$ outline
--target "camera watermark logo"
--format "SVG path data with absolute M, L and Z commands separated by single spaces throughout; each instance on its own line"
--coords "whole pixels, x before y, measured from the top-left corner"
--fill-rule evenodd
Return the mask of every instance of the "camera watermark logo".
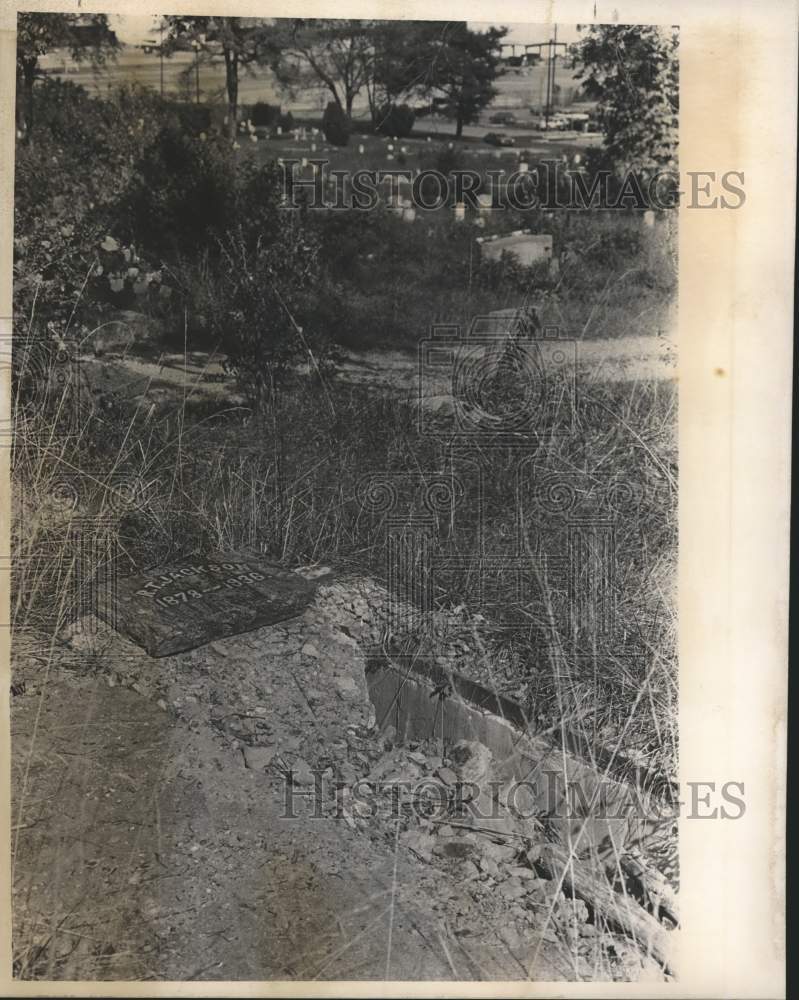
M 534 309 L 522 309 L 476 317 L 465 334 L 458 325 L 435 325 L 429 338 L 419 343 L 418 426 L 422 434 L 501 445 L 525 435 L 535 437 L 572 433 L 576 403 L 577 341 L 564 336 L 559 327 L 542 326 Z
M 458 325 L 438 325 L 420 345 L 418 416 L 420 433 L 434 440 L 441 449 L 441 466 L 413 474 L 384 472 L 364 476 L 358 489 L 362 508 L 385 533 L 385 575 L 389 587 L 391 627 L 434 629 L 436 606 L 467 606 L 494 629 L 534 632 L 544 646 L 566 647 L 575 655 L 595 655 L 598 647 L 616 643 L 618 525 L 641 501 L 637 487 L 616 477 L 554 467 L 546 457 L 553 440 L 578 434 L 578 345 L 555 327 L 543 327 L 534 309 L 519 309 L 477 316 L 464 333 Z M 509 492 L 496 484 L 514 484 Z
M 40 514 L 46 518 L 49 527 L 27 542 L 22 531 L 10 567 L 16 591 L 26 597 L 14 606 L 12 627 L 24 629 L 30 620 L 47 621 L 58 628 L 67 627 L 76 633 L 96 634 L 102 627 L 101 622 L 113 629 L 116 625 L 118 575 L 123 552 L 120 540 L 120 525 L 132 511 L 146 511 L 147 501 L 141 482 L 134 474 L 108 473 L 102 470 L 64 468 L 57 471 L 46 485 L 46 491 L 29 500 L 22 498 L 21 509 L 34 509 L 34 500 L 38 500 Z
M 489 614 L 492 628 L 537 632 L 543 644 L 567 645 L 573 652 L 595 652 L 598 644 L 612 644 L 616 638 L 618 523 L 637 503 L 637 491 L 625 481 L 587 482 L 580 476 L 547 475 L 531 466 L 529 460 L 518 460 L 515 511 L 507 531 L 496 537 L 497 518 L 487 480 L 491 468 L 475 462 L 461 462 L 458 473 L 377 473 L 364 476 L 359 485 L 361 507 L 385 534 L 385 573 L 389 594 L 390 627 L 395 631 L 411 628 L 433 629 L 436 598 L 462 603 Z M 481 555 L 461 555 L 463 548 Z
M 3 385 L 3 394 L 8 393 L 10 405 L 0 420 L 0 447 L 12 448 L 17 427 L 27 414 L 35 414 L 49 408 L 56 412 L 63 426 L 74 428 L 79 426 L 82 406 L 87 406 L 81 375 L 81 364 L 76 342 L 72 339 L 20 338 L 12 336 L 10 319 L 1 321 L 9 327 L 0 333 L 0 379 Z

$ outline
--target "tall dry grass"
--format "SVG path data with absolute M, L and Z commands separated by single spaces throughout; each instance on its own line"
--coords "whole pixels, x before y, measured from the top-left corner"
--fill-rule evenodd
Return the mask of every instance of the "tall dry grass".
M 387 524 L 366 514 L 361 501 L 363 475 L 372 472 L 428 480 L 465 473 L 451 442 L 421 434 L 412 399 L 298 377 L 257 415 L 241 406 L 202 402 L 189 386 L 170 401 L 153 406 L 145 397 L 107 402 L 93 392 L 91 366 L 72 358 L 66 365 L 51 351 L 30 370 L 17 367 L 14 420 L 13 617 L 15 635 L 44 637 L 57 661 L 57 635 L 91 604 L 90 582 L 114 559 L 116 572 L 131 573 L 207 549 L 251 549 L 286 565 L 325 563 L 383 577 L 386 570 Z M 477 448 L 492 472 L 480 500 L 492 511 L 478 545 L 475 507 L 465 506 L 459 523 L 439 523 L 442 551 L 459 561 L 460 573 L 433 581 L 436 607 L 483 616 L 479 636 L 490 646 L 496 687 L 519 693 L 534 729 L 559 739 L 565 727 L 582 735 L 586 746 L 609 745 L 619 765 L 644 765 L 670 779 L 676 774 L 676 614 L 673 590 L 676 565 L 676 402 L 672 384 L 655 381 L 589 384 L 575 414 L 573 400 L 562 400 L 574 429 L 567 435 L 535 435 L 526 443 L 532 486 L 539 471 L 568 480 L 577 473 L 589 509 L 609 481 L 631 484 L 638 500 L 628 516 L 617 520 L 617 570 L 613 580 L 618 648 L 606 643 L 576 649 L 562 623 L 568 619 L 567 597 L 545 572 L 536 571 L 532 604 L 510 608 L 501 573 L 496 589 L 480 602 L 478 585 L 494 552 L 508 551 L 507 525 L 516 523 L 518 458 L 483 439 Z M 522 490 L 521 519 L 524 552 L 537 568 L 540 545 L 563 543 L 558 523 L 541 517 Z M 32 968 L 40 963 L 32 944 L 27 960 Z

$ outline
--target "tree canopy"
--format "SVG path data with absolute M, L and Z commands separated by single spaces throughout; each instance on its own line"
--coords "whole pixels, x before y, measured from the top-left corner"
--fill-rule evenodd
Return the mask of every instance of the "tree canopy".
M 167 35 L 164 45 L 164 52 L 168 56 L 187 43 L 196 48 L 199 57 L 210 63 L 224 62 L 228 110 L 228 128 L 231 134 L 235 133 L 238 104 L 238 94 L 240 71 L 266 61 L 272 32 L 269 22 L 265 19 L 236 17 L 166 15 L 165 20 Z
M 496 94 L 493 83 L 500 71 L 500 44 L 507 32 L 507 28 L 491 28 L 484 32 L 470 30 L 464 22 L 444 23 L 437 39 L 432 44 L 429 81 L 430 90 L 444 96 L 446 103 L 441 105 L 442 113 L 456 122 L 456 136 L 461 137 L 464 125 L 475 121 L 480 113 L 491 101 Z
M 499 43 L 507 30 L 493 28 L 486 32 L 471 31 L 464 22 L 385 21 L 295 19 L 276 23 L 272 64 L 279 81 L 292 90 L 322 85 L 328 90 L 335 103 L 351 118 L 355 97 L 365 89 L 374 120 L 379 110 L 405 98 L 435 94 L 443 97 L 442 111 L 457 122 L 457 135 L 461 134 L 463 125 L 474 120 L 495 94 L 492 83 L 499 71 Z
M 605 139 L 605 153 L 610 164 L 620 172 L 633 170 L 654 172 L 661 168 L 673 166 L 676 158 L 679 102 L 678 69 L 678 30 L 647 25 L 594 25 L 589 28 L 585 37 L 573 46 L 572 52 L 587 95 L 597 100 Z
M 58 49 L 66 49 L 76 62 L 87 60 L 96 65 L 102 65 L 108 57 L 113 57 L 119 46 L 115 33 L 109 27 L 107 14 L 95 14 L 19 13 L 17 24 L 16 55 L 17 76 L 22 85 L 26 138 L 30 142 L 33 126 L 33 88 L 37 77 L 41 76 L 39 58 Z
M 372 22 L 341 19 L 287 19 L 276 22 L 271 64 L 278 80 L 289 89 L 304 89 L 320 85 L 327 89 L 336 105 L 350 118 L 354 100 L 370 79 L 373 57 L 373 35 Z

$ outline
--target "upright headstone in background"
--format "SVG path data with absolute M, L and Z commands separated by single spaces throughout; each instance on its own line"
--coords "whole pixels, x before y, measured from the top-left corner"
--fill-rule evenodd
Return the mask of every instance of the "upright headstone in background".
M 533 234 L 520 232 L 509 236 L 484 241 L 481 245 L 482 254 L 489 259 L 499 260 L 504 251 L 515 255 L 521 264 L 528 265 L 543 261 L 552 262 L 553 244 L 553 236 L 546 234 Z

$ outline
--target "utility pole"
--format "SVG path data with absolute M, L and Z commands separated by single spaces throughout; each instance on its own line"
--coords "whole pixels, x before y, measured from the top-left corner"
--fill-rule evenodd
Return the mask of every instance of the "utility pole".
M 554 25 L 554 37 L 545 42 L 535 43 L 529 43 L 525 45 L 525 52 L 531 49 L 537 49 L 539 62 L 543 57 L 543 49 L 547 50 L 545 82 L 542 78 L 541 85 L 542 91 L 545 85 L 546 98 L 545 103 L 545 126 L 547 130 L 554 100 L 556 62 L 558 49 L 568 49 L 568 43 L 557 42 L 557 25 Z M 539 105 L 541 95 L 539 92 Z
M 557 55 L 557 48 L 568 49 L 567 43 L 557 43 L 557 25 L 554 25 L 554 38 L 546 43 L 548 50 L 548 59 L 546 77 L 545 131 L 548 130 L 548 125 L 554 99 L 555 83 L 555 75 Z
M 199 72 L 199 55 L 200 45 L 198 41 L 194 40 L 192 43 L 195 53 L 195 63 L 196 105 L 200 103 Z
M 159 46 L 160 66 L 160 93 L 162 100 L 164 95 L 164 44 L 163 40 L 164 24 L 163 16 L 160 20 L 160 42 Z

